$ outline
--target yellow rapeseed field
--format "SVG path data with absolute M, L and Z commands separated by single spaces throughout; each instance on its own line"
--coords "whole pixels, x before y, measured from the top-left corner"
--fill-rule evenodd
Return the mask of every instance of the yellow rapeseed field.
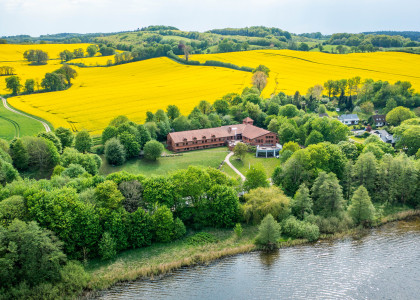
M 73 82 L 73 86 L 69 89 L 64 91 L 27 95 L 9 98 L 9 103 L 16 108 L 45 119 L 52 123 L 54 127 L 63 126 L 77 130 L 87 129 L 93 134 L 99 134 L 113 118 L 119 115 L 125 115 L 135 122 L 144 122 L 147 110 L 154 112 L 158 109 L 165 109 L 170 103 L 178 106 L 183 114 L 188 114 L 200 100 L 213 101 L 230 92 L 241 92 L 243 88 L 250 85 L 251 73 L 224 68 L 201 66 L 186 66 L 164 57 L 110 67 L 84 68 L 76 68 L 79 75 Z
M 42 78 L 44 78 L 45 74 L 60 68 L 60 64 L 59 53 L 65 50 L 73 51 L 74 49 L 81 48 L 85 50 L 91 44 L 31 44 L 27 45 L 13 44 L 0 44 L 0 66 L 9 66 L 14 68 L 16 74 L 21 80 L 22 85 L 28 79 L 33 79 L 39 83 L 41 83 Z M 24 52 L 29 49 L 42 50 L 48 53 L 49 57 L 49 62 L 45 65 L 30 65 L 23 57 Z M 5 77 L 0 77 L 0 94 L 5 94 L 11 91 L 6 90 Z
M 110 55 L 112 56 L 101 56 L 87 57 L 74 59 L 68 62 L 73 63 L 81 63 L 87 66 L 106 66 L 109 60 L 113 63 L 114 63 L 114 55 Z
M 167 58 L 156 58 L 144 61 L 109 67 L 75 68 L 80 75 L 73 81 L 73 86 L 65 91 L 29 95 L 9 98 L 9 102 L 16 108 L 45 119 L 52 123 L 55 127 L 62 126 L 78 130 L 86 129 L 95 134 L 99 134 L 116 115 L 126 115 L 135 122 L 144 122 L 146 111 L 154 111 L 165 108 L 170 104 L 177 105 L 183 114 L 188 114 L 200 100 L 213 101 L 227 93 L 240 91 L 245 87 L 251 85 L 251 73 L 216 67 L 181 65 Z M 202 61 L 213 60 L 228 62 L 241 66 L 255 67 L 261 64 L 268 66 L 271 70 L 267 86 L 263 91 L 264 98 L 282 91 L 288 94 L 294 94 L 296 90 L 305 94 L 308 88 L 317 84 L 321 84 L 330 79 L 339 79 L 359 76 L 363 79 L 386 80 L 393 83 L 399 80 L 411 82 L 416 90 L 420 91 L 420 55 L 392 52 L 363 53 L 342 55 L 313 52 L 302 52 L 286 50 L 256 50 L 254 51 L 213 54 L 193 55 L 190 59 Z M 46 66 L 30 66 L 22 60 L 23 50 L 33 48 L 42 49 L 50 53 L 51 58 L 58 57 L 58 53 L 65 49 L 86 48 L 87 44 L 66 44 L 62 45 L 0 45 L 0 60 L 15 67 L 21 79 L 32 78 L 41 80 L 46 72 L 50 72 L 60 67 L 59 60 L 50 60 Z M 76 59 L 70 62 L 81 62 L 89 66 L 104 65 L 113 56 Z M 3 80 L 0 84 L 0 94 L 4 88 Z
M 416 90 L 420 92 L 420 55 L 396 52 L 357 53 L 344 55 L 315 52 L 306 52 L 286 50 L 254 50 L 254 51 L 193 55 L 189 59 L 199 61 L 214 60 L 232 63 L 241 66 L 256 67 L 261 64 L 266 65 L 271 71 L 267 86 L 263 92 L 263 96 L 268 97 L 273 94 L 283 91 L 287 94 L 293 94 L 297 91 L 305 94 L 308 88 L 317 84 L 322 84 L 330 79 L 334 80 L 359 76 L 363 79 L 370 78 L 377 80 L 385 80 L 393 83 L 397 81 L 410 81 Z

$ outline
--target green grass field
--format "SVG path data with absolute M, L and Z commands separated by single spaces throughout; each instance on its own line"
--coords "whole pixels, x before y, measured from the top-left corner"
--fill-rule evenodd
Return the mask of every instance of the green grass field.
M 1 103 L 0 106 L 0 138 L 7 140 L 12 140 L 15 136 L 19 135 L 20 137 L 25 136 L 32 136 L 37 134 L 45 130 L 42 124 L 39 122 L 21 115 L 16 114 L 5 109 Z
M 179 169 L 185 169 L 191 165 L 195 166 L 210 167 L 218 168 L 228 153 L 227 148 L 221 147 L 222 148 L 217 148 L 193 151 L 184 153 L 180 156 L 166 157 L 161 157 L 155 162 L 150 162 L 144 159 L 137 159 L 128 161 L 124 165 L 116 167 L 109 165 L 103 157 L 103 163 L 100 169 L 100 174 L 106 175 L 114 172 L 123 171 L 123 170 L 134 174 L 142 174 L 147 176 L 154 175 L 165 175 Z M 169 153 L 166 150 L 165 153 Z
M 280 163 L 278 159 L 273 157 L 267 158 L 260 157 L 256 158 L 254 153 L 247 153 L 243 161 L 240 161 L 233 157 L 230 158 L 230 162 L 244 175 L 246 176 L 246 172 L 248 171 L 249 167 L 258 164 L 262 164 L 266 172 L 267 177 L 270 178 L 274 170 Z

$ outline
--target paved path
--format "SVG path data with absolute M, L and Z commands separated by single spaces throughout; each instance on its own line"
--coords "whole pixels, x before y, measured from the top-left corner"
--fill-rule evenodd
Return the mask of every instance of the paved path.
M 8 106 L 7 101 L 7 100 L 1 97 L 0 97 L 5 108 L 10 111 L 17 114 L 24 116 L 37 121 L 41 123 L 44 127 L 46 131 L 46 132 L 50 132 L 51 130 L 49 126 L 46 122 L 40 120 L 26 114 L 18 111 Z
M 241 177 L 242 181 L 245 181 L 246 178 L 245 177 L 240 171 L 233 166 L 229 160 L 232 155 L 233 157 L 234 153 L 232 152 L 230 152 L 226 157 L 224 161 L 228 166 L 232 168 L 235 173 L 236 173 Z

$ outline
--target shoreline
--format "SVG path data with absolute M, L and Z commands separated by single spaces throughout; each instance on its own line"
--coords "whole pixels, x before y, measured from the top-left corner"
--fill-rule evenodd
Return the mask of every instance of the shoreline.
M 99 295 L 102 291 L 110 289 L 113 286 L 120 283 L 151 279 L 164 277 L 174 270 L 185 267 L 193 267 L 199 265 L 207 265 L 218 260 L 236 255 L 248 253 L 261 250 L 255 245 L 254 245 L 250 238 L 246 238 L 242 243 L 232 247 L 231 241 L 228 239 L 226 245 L 217 250 L 212 249 L 214 245 L 198 247 L 192 248 L 200 250 L 195 254 L 189 257 L 185 257 L 181 259 L 143 266 L 138 268 L 126 269 L 124 273 L 112 276 L 114 272 L 112 266 L 121 263 L 118 259 L 110 264 L 108 263 L 105 271 L 102 277 L 93 279 L 96 271 L 90 272 L 92 278 L 89 283 L 89 288 L 79 296 L 83 299 L 90 299 Z M 344 232 L 333 234 L 323 234 L 317 242 L 310 242 L 304 239 L 297 239 L 284 241 L 279 243 L 279 249 L 303 245 L 309 245 L 319 242 L 334 241 L 346 238 L 360 236 L 367 232 L 371 229 L 380 227 L 388 223 L 400 221 L 420 216 L 420 210 L 413 209 L 392 214 L 382 217 L 379 223 L 369 228 L 353 228 Z M 256 226 L 248 228 L 254 229 Z

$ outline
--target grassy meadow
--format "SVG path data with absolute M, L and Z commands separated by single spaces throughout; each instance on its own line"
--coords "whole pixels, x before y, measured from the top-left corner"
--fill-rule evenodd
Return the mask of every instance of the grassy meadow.
M 121 166 L 110 166 L 104 158 L 99 172 L 104 175 L 119 171 L 126 171 L 135 174 L 142 174 L 147 176 L 154 175 L 165 175 L 171 172 L 181 169 L 186 169 L 190 166 L 210 167 L 217 168 L 225 158 L 228 153 L 227 148 L 222 147 L 216 148 L 186 152 L 179 156 L 174 156 L 160 157 L 157 161 L 152 162 L 142 159 L 134 159 L 127 162 Z M 227 175 L 233 175 L 233 171 L 230 167 L 226 166 L 232 173 Z M 170 154 L 168 151 L 164 154 Z
M 15 137 L 20 136 L 30 136 L 35 135 L 45 130 L 42 124 L 35 120 L 28 118 L 24 116 L 13 113 L 3 107 L 3 104 L 0 103 L 0 139 L 11 140 Z
M 245 176 L 250 167 L 259 164 L 261 164 L 266 172 L 267 178 L 270 178 L 274 171 L 274 170 L 280 163 L 279 159 L 272 157 L 267 158 L 263 157 L 255 157 L 255 153 L 254 152 L 250 153 L 246 153 L 245 157 L 243 161 L 239 160 L 237 160 L 233 155 L 230 159 L 230 161 L 234 167 L 235 167 Z

